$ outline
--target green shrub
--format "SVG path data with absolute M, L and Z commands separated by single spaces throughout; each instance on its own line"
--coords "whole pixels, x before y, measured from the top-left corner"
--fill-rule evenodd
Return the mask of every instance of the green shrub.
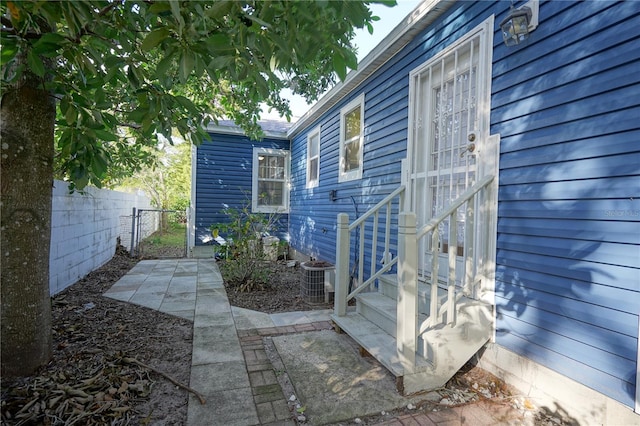
M 278 219 L 278 214 L 251 213 L 251 204 L 246 204 L 240 208 L 229 208 L 222 210 L 228 218 L 226 222 L 212 225 L 210 228 L 214 237 L 219 234 L 227 240 L 227 246 L 221 248 L 224 260 L 220 265 L 221 272 L 226 283 L 242 292 L 248 292 L 268 288 L 272 268 L 268 267 L 269 261 L 265 259 L 262 243 L 262 237 L 275 230 Z
M 253 291 L 264 290 L 268 288 L 271 275 L 271 268 L 268 268 L 265 263 L 269 263 L 255 258 L 243 257 L 223 260 L 220 264 L 220 269 L 226 283 L 230 286 L 235 288 L 241 292 L 249 292 Z

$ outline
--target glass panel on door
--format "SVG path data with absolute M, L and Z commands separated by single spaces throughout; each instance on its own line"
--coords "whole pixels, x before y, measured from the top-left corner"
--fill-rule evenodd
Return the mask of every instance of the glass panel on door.
M 476 36 L 425 67 L 417 77 L 415 84 L 417 97 L 415 105 L 416 128 L 410 177 L 412 181 L 412 206 L 417 216 L 418 227 L 422 225 L 441 213 L 469 187 L 475 182 L 478 151 L 476 145 L 481 142 L 476 138 L 480 118 L 478 104 L 478 50 L 480 37 Z M 431 247 L 430 238 L 421 239 L 419 267 L 422 277 L 429 277 L 433 254 L 441 258 L 439 270 L 440 279 L 447 275 L 448 266 L 446 258 L 451 246 L 455 248 L 458 257 L 457 268 L 462 268 L 465 251 L 465 208 L 460 208 L 456 217 L 457 241 L 449 241 L 449 219 L 445 220 L 438 229 L 440 245 L 436 248 Z

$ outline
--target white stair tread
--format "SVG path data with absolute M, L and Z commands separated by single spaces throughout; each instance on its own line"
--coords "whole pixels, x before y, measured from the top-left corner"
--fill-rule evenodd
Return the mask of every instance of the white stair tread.
M 356 296 L 358 303 L 362 303 L 366 304 L 380 312 L 390 320 L 395 322 L 397 317 L 397 306 L 396 301 L 378 292 L 369 292 L 365 293 L 363 292 Z M 420 323 L 427 319 L 427 315 L 420 314 L 418 319 Z
M 381 293 L 375 292 L 364 292 L 355 297 L 358 301 L 362 301 L 384 313 L 387 316 L 395 320 L 397 313 L 397 309 L 396 304 L 394 300 L 386 296 Z
M 404 375 L 404 368 L 398 355 L 397 351 L 396 340 L 380 328 L 356 312 L 349 312 L 344 316 L 331 315 L 332 320 L 345 332 L 383 365 L 396 377 L 400 377 Z M 416 355 L 417 369 L 425 370 L 423 369 L 431 368 L 424 358 Z
M 418 290 L 417 290 L 419 298 L 423 300 L 431 300 L 431 284 L 425 283 L 419 280 L 418 285 Z M 398 279 L 397 274 L 385 274 L 380 277 L 379 280 L 384 282 L 384 285 L 395 287 L 397 292 L 398 283 Z M 438 298 L 441 302 L 446 299 L 447 295 L 447 290 L 438 285 L 437 292 Z

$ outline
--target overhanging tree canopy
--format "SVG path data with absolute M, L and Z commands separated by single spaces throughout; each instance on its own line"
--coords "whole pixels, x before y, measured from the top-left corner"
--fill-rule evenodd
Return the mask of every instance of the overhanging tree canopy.
M 80 188 L 89 182 L 99 185 L 111 163 L 133 166 L 145 156 L 140 145 L 152 145 L 157 132 L 169 137 L 172 126 L 198 144 L 205 136 L 203 125 L 222 116 L 230 117 L 254 136 L 259 133 L 257 122 L 262 102 L 290 117 L 288 102 L 279 95 L 285 86 L 313 101 L 333 83 L 333 71 L 343 79 L 348 68 L 356 68 L 356 57 L 349 43 L 354 29 L 369 25 L 374 18 L 364 2 L 304 1 L 176 1 L 35 1 L 7 2 L 2 11 L 2 38 L 3 94 L 28 71 L 43 79 L 43 85 L 58 101 L 59 115 L 56 124 L 58 164 L 63 174 Z M 135 144 L 117 132 L 118 125 L 129 128 Z
M 99 186 L 110 167 L 119 166 L 132 169 L 146 158 L 144 147 L 154 145 L 157 133 L 170 137 L 172 127 L 198 144 L 206 137 L 203 126 L 221 116 L 232 118 L 251 135 L 259 135 L 257 123 L 262 102 L 289 117 L 288 102 L 279 95 L 282 88 L 288 87 L 312 101 L 333 82 L 334 72 L 343 79 L 348 68 L 356 68 L 356 57 L 350 43 L 355 28 L 370 27 L 374 19 L 368 7 L 369 1 L 205 1 L 4 1 L 0 6 L 1 23 L 2 139 L 2 360 L 3 373 L 16 374 L 28 372 L 49 359 L 48 266 L 51 206 L 50 196 L 54 158 L 60 173 L 80 188 L 91 182 Z

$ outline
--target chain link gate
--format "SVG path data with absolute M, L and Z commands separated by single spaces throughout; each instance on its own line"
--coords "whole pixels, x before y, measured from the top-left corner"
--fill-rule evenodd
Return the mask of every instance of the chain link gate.
M 175 210 L 153 209 L 139 209 L 133 208 L 130 233 L 131 239 L 129 248 L 132 257 L 163 258 L 175 258 L 186 257 L 187 249 L 187 236 L 186 215 L 185 211 Z

